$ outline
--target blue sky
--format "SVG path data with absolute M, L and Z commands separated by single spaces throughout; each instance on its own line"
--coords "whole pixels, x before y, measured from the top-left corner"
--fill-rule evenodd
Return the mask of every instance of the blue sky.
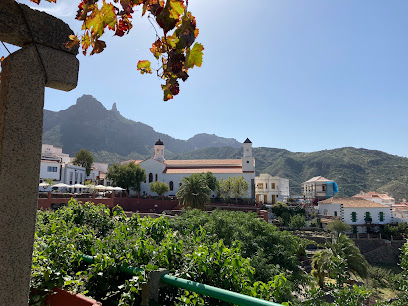
M 156 130 L 181 139 L 187 139 L 198 133 L 210 133 L 243 141 L 248 136 L 256 147 L 271 147 L 306 152 L 350 146 L 381 150 L 389 153 L 408 157 L 408 148 L 406 122 L 408 91 L 408 43 L 406 34 L 408 29 L 408 0 L 385 1 L 381 0 L 258 0 L 254 1 L 230 0 L 189 0 L 189 8 L 196 17 L 200 34 L 196 40 L 205 46 L 203 67 L 191 70 L 190 77 L 181 87 L 180 94 L 168 102 L 162 102 L 161 80 L 152 75 L 140 75 L 135 68 L 139 59 L 155 60 L 148 49 L 156 36 L 149 23 L 139 13 L 134 14 L 134 27 L 127 37 L 114 37 L 108 32 L 105 38 L 109 47 L 101 54 L 87 57 L 80 55 L 79 86 L 69 93 L 46 89 L 45 108 L 56 111 L 70 107 L 81 94 L 91 94 L 110 109 L 114 101 L 124 117 L 150 125 Z M 80 22 L 73 19 L 78 0 L 57 0 L 57 5 L 45 3 L 39 7 L 67 22 L 75 32 L 79 32 Z M 7 55 L 1 45 L 0 55 Z

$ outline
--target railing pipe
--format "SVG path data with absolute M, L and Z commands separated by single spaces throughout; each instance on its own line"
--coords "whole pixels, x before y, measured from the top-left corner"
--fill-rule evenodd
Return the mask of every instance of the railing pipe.
M 252 306 L 250 305 L 259 306 L 281 306 L 281 304 L 274 303 L 231 291 L 185 279 L 172 276 L 167 274 L 163 274 L 160 278 L 160 281 L 165 284 L 195 292 L 204 295 L 209 296 L 216 299 L 228 302 L 233 304 L 245 306 Z M 137 275 L 137 273 L 144 271 L 143 269 L 130 266 L 121 266 L 119 271 L 132 275 Z M 94 257 L 87 255 L 82 255 L 83 261 L 87 263 L 94 263 Z
M 193 281 L 164 274 L 160 277 L 161 282 L 172 286 L 177 287 L 198 293 L 204 295 L 212 297 L 216 299 L 228 302 L 233 304 L 240 305 L 260 305 L 277 306 L 281 304 L 279 304 L 267 301 L 252 297 L 242 294 L 207 285 Z

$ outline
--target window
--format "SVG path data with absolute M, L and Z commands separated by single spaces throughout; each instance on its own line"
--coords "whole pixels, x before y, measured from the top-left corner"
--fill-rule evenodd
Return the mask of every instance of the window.
M 326 191 L 326 185 L 322 185 L 322 190 L 323 192 Z
M 365 221 L 367 222 L 371 222 L 372 220 L 370 212 L 366 212 L 365 215 Z
M 149 183 L 153 182 L 153 174 L 151 173 L 149 173 Z
M 337 217 L 338 216 L 337 211 L 334 211 L 334 216 Z
M 271 183 L 271 188 L 274 189 L 275 189 L 275 183 Z
M 78 174 L 79 173 L 75 172 L 75 185 L 78 181 Z
M 57 172 L 57 167 L 48 166 L 47 168 L 47 172 Z
M 249 161 L 246 162 L 249 164 Z
M 258 183 L 258 187 L 259 189 L 263 189 L 263 183 Z
M 80 174 L 80 179 L 79 183 L 82 183 L 83 174 L 81 172 Z
M 73 172 L 70 172 L 69 176 L 70 184 L 71 185 L 72 185 L 73 177 Z
M 158 175 L 156 174 L 155 174 L 155 179 L 156 183 L 158 179 Z
M 352 222 L 356 222 L 357 220 L 357 213 L 356 212 L 352 212 L 351 216 L 352 218 Z
M 170 181 L 169 184 L 169 190 L 172 191 L 173 191 L 174 187 L 173 185 L 173 181 Z
M 379 218 L 380 222 L 383 222 L 384 220 L 384 212 L 379 212 Z
M 179 187 L 183 186 L 182 185 L 181 181 L 179 184 Z

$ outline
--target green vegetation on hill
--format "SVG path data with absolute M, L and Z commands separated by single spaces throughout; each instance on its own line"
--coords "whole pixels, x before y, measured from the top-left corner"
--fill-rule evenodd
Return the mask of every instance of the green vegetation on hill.
M 362 190 L 369 191 L 388 192 L 397 200 L 408 196 L 408 158 L 388 154 L 380 151 L 347 147 L 337 149 L 320 151 L 308 153 L 292 152 L 283 149 L 267 148 L 254 148 L 253 152 L 256 162 L 256 174 L 265 173 L 290 179 L 291 194 L 302 195 L 301 183 L 315 176 L 323 176 L 337 182 L 339 186 L 340 196 L 351 196 L 358 193 Z M 241 158 L 243 149 L 227 148 L 207 148 L 177 155 L 176 159 L 234 158 Z

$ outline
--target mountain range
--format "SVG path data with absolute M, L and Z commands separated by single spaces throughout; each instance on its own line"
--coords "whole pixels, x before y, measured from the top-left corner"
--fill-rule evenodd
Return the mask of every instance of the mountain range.
M 198 134 L 187 140 L 181 140 L 156 131 L 152 127 L 140 122 L 136 122 L 125 118 L 118 111 L 114 102 L 111 110 L 107 110 L 102 104 L 90 95 L 82 95 L 76 103 L 67 109 L 56 112 L 44 109 L 43 142 L 64 148 L 63 153 L 68 153 L 72 156 L 83 147 L 94 154 L 95 161 L 113 163 L 129 159 L 142 159 L 152 157 L 154 143 L 160 138 L 165 144 L 165 156 L 169 159 L 209 159 L 242 158 L 242 143 L 234 139 L 205 134 Z M 380 151 L 354 148 L 350 147 L 306 153 L 292 152 L 282 149 L 260 147 L 252 149 L 256 162 L 256 174 L 265 173 L 290 179 L 291 194 L 302 195 L 300 184 L 310 178 L 320 175 L 338 182 L 340 195 L 349 196 L 356 194 L 361 190 L 369 191 L 388 192 L 398 200 L 408 195 L 408 158 L 391 155 Z

